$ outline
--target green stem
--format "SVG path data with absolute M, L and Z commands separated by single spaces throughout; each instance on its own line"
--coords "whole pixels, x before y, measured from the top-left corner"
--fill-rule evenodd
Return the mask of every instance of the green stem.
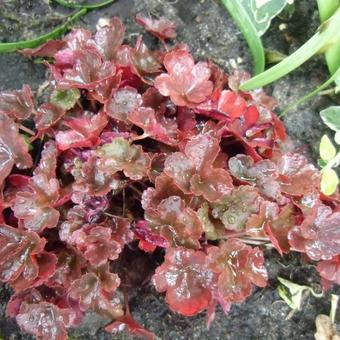
M 340 162 L 340 150 L 333 159 L 331 159 L 321 171 L 325 170 L 329 170 L 333 168 L 337 167 Z
M 242 6 L 239 2 L 239 0 L 221 0 L 223 5 L 226 7 L 232 17 L 239 27 L 243 35 L 246 40 L 251 52 L 253 58 L 255 74 L 258 74 L 264 71 L 265 63 L 265 55 L 263 46 L 261 40 L 258 35 L 257 31 L 253 24 L 251 20 Z
M 292 104 L 286 107 L 280 115 L 281 118 L 284 115 L 293 108 L 301 104 L 307 100 L 318 94 L 321 91 L 326 88 L 333 83 L 336 78 L 340 76 L 340 66 L 337 71 L 326 81 L 314 90 L 301 98 Z
M 310 38 L 307 42 L 292 54 L 276 65 L 271 68 L 247 81 L 240 86 L 240 90 L 245 91 L 249 91 L 259 87 L 262 87 L 286 75 L 298 67 L 314 55 L 330 47 L 329 46 L 339 42 L 340 38 L 340 9 L 338 9 L 332 17 L 321 25 L 315 35 Z
M 336 11 L 340 5 L 340 1 L 338 0 L 317 0 L 317 2 L 319 13 L 321 23 L 329 19 Z
M 76 4 L 66 0 L 52 0 L 62 6 L 69 8 L 73 8 L 74 9 L 79 8 L 92 10 L 90 9 L 98 9 L 102 7 L 106 6 L 114 2 L 116 0 L 108 0 L 101 3 L 91 4 L 83 4 L 85 5 L 80 4 Z
M 317 0 L 320 18 L 321 23 L 329 19 L 336 11 L 340 6 L 340 0 Z M 340 66 L 340 44 L 337 44 L 326 50 L 325 55 L 326 61 L 330 74 L 334 74 Z
M 50 32 L 40 36 L 40 37 L 33 39 L 24 41 L 20 41 L 7 43 L 0 43 L 0 53 L 13 52 L 20 49 L 30 48 L 34 48 L 39 46 L 49 40 L 57 38 L 67 31 L 69 29 L 69 25 L 87 13 L 87 9 L 84 8 L 80 10 L 70 17 L 69 17 L 65 23 L 57 27 Z

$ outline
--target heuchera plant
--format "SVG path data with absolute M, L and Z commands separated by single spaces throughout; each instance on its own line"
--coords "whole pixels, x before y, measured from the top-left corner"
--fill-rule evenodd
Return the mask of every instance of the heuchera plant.
M 61 41 L 49 41 L 44 48 L 25 51 L 26 56 L 47 55 L 51 72 L 49 103 L 38 104 L 27 84 L 21 90 L 1 92 L 0 101 L 0 280 L 10 285 L 14 291 L 7 307 L 7 314 L 16 319 L 22 330 L 41 339 L 67 339 L 67 328 L 79 325 L 85 313 L 90 309 L 113 320 L 105 329 L 112 334 L 124 329 L 135 335 L 153 339 L 154 335 L 136 322 L 131 316 L 126 299 L 131 288 L 151 282 L 157 291 L 164 293 L 170 309 L 189 317 L 206 310 L 208 326 L 213 322 L 215 308 L 219 303 L 226 314 L 233 304 L 245 301 L 255 286 L 266 287 L 267 279 L 263 251 L 255 245 L 272 245 L 281 254 L 297 250 L 316 262 L 326 288 L 333 282 L 340 284 L 340 198 L 337 192 L 328 198 L 320 193 L 320 172 L 289 145 L 282 122 L 272 113 L 276 102 L 262 91 L 237 92 L 238 84 L 248 76 L 239 71 L 229 76 L 209 60 L 196 63 L 185 43 L 167 47 L 164 40 L 175 37 L 175 23 L 162 19 L 156 21 L 138 14 L 137 21 L 161 40 L 163 49 L 151 52 L 139 37 L 135 46 L 124 45 L 124 27 L 118 17 L 108 21 L 94 35 L 83 29 L 75 29 Z

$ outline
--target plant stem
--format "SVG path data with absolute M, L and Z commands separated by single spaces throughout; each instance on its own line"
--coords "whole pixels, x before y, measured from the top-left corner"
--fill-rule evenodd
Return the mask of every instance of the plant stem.
M 69 8 L 73 8 L 74 9 L 79 8 L 92 10 L 90 9 L 98 9 L 102 7 L 106 6 L 114 2 L 116 0 L 108 0 L 101 3 L 91 4 L 83 4 L 85 5 L 80 4 L 76 4 L 66 0 L 52 0 L 62 6 Z
M 292 104 L 286 107 L 283 111 L 279 116 L 280 117 L 284 116 L 286 113 L 294 107 L 299 105 L 305 101 L 316 95 L 321 91 L 324 89 L 326 89 L 329 85 L 333 83 L 336 78 L 340 76 L 340 66 L 337 71 L 326 81 L 311 92 L 310 92 Z
M 84 8 L 77 12 L 67 19 L 67 21 L 50 32 L 40 36 L 40 37 L 34 39 L 23 41 L 14 42 L 6 43 L 0 43 L 0 53 L 13 52 L 20 49 L 30 48 L 34 48 L 39 46 L 49 40 L 57 38 L 68 30 L 70 24 L 78 19 L 87 13 L 87 9 Z
M 315 35 L 312 36 L 308 41 L 292 54 L 276 65 L 271 68 L 247 81 L 240 86 L 240 90 L 245 91 L 249 91 L 266 85 L 286 75 L 298 67 L 314 55 L 320 52 L 339 42 L 340 38 L 340 9 L 338 9 L 329 20 L 323 23 L 319 28 Z
M 333 15 L 340 5 L 340 1 L 338 0 L 317 0 L 317 2 L 319 13 L 321 23 L 327 20 Z
M 329 19 L 336 11 L 340 6 L 340 0 L 317 0 L 320 18 L 321 23 L 322 23 Z M 330 74 L 334 74 L 340 66 L 340 44 L 336 44 L 325 51 L 325 56 L 327 64 Z

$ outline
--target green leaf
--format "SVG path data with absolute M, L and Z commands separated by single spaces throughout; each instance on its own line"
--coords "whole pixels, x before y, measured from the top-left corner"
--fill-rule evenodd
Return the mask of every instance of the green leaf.
M 294 1 L 286 0 L 237 0 L 247 13 L 248 16 L 252 22 L 259 36 L 262 36 L 266 32 L 270 25 L 272 19 L 275 17 L 284 9 L 287 4 L 290 4 Z
M 321 187 L 321 192 L 326 195 L 332 195 L 336 190 L 337 186 L 339 183 L 339 179 L 335 171 L 331 169 L 326 168 L 322 170 Z
M 316 54 L 324 51 L 330 47 L 340 42 L 340 9 L 338 9 L 336 13 L 327 21 L 322 24 L 314 35 L 304 44 L 297 50 L 289 56 L 279 63 L 262 73 L 255 76 L 244 83 L 240 86 L 240 90 L 245 91 L 249 91 L 266 85 L 272 83 L 272 82 L 281 78 L 300 66 L 302 64 Z
M 322 159 L 327 162 L 333 159 L 336 155 L 336 150 L 331 141 L 327 135 L 323 135 L 320 142 L 319 150 L 321 159 Z
M 340 131 L 337 131 L 335 134 L 334 139 L 337 144 L 340 145 Z
M 265 58 L 264 49 L 261 40 L 257 31 L 253 23 L 246 10 L 243 6 L 239 0 L 221 0 L 223 5 L 225 6 L 236 23 L 239 27 L 250 49 L 252 55 L 254 66 L 255 75 L 263 72 L 265 64 Z
M 340 131 L 340 106 L 331 106 L 325 109 L 320 112 L 320 115 L 324 123 L 331 129 L 337 132 L 338 131 Z
M 265 52 L 266 64 L 270 64 L 277 63 L 281 61 L 288 56 L 278 51 L 274 50 L 267 50 L 266 48 Z
M 77 101 L 80 97 L 80 91 L 77 89 L 71 89 L 63 91 L 58 90 L 53 93 L 51 98 L 51 102 L 56 105 L 60 107 L 64 110 L 66 111 L 72 108 L 73 108 Z
M 303 300 L 303 295 L 304 291 L 309 291 L 313 296 L 318 297 L 318 298 L 323 296 L 323 293 L 318 294 L 314 292 L 314 290 L 310 287 L 303 285 L 299 285 L 283 278 L 279 277 L 278 278 L 278 279 L 281 284 L 278 288 L 278 292 L 280 296 L 292 309 L 297 310 L 301 309 L 301 305 Z

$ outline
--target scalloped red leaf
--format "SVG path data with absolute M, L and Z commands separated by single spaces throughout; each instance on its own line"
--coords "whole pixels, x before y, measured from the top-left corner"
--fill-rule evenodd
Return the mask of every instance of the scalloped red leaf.
M 214 273 L 205 265 L 206 257 L 205 253 L 184 248 L 178 247 L 177 249 L 169 248 L 166 253 L 164 262 L 161 266 L 157 268 L 152 280 L 158 292 L 166 292 L 166 300 L 172 310 L 186 316 L 192 316 L 202 311 L 208 307 L 212 297 L 210 288 L 214 280 Z
M 28 168 L 32 166 L 32 159 L 28 151 L 28 147 L 23 138 L 19 134 L 18 127 L 14 121 L 6 115 L 0 112 L 0 186 L 1 186 L 6 177 L 9 175 L 14 165 L 21 169 Z
M 21 305 L 19 314 L 16 316 L 16 320 L 21 329 L 29 334 L 36 336 L 40 340 L 67 340 L 67 333 L 66 329 L 72 325 L 76 317 L 75 313 L 70 309 L 62 309 L 53 304 L 46 302 L 41 302 L 36 304 L 30 304 L 24 303 Z
M 64 124 L 70 128 L 70 130 L 62 131 L 58 131 L 55 137 L 58 149 L 64 151 L 71 148 L 80 147 L 92 147 L 98 145 L 100 142 L 99 135 L 105 127 L 107 125 L 108 121 L 106 114 L 103 112 L 99 112 L 98 114 L 91 116 L 84 116 L 80 118 L 74 118 L 68 121 L 65 121 Z
M 30 57 L 54 57 L 54 55 L 66 45 L 66 42 L 62 40 L 50 40 L 45 43 L 35 48 L 28 48 L 20 50 L 19 52 L 25 56 Z
M 104 56 L 105 60 L 114 60 L 116 56 L 117 52 L 123 41 L 125 32 L 125 28 L 120 18 L 118 17 L 113 17 L 113 18 L 105 22 L 105 24 L 98 29 L 94 37 L 94 40 L 99 51 Z
M 183 50 L 174 50 L 174 51 L 167 53 L 163 62 L 168 73 L 164 73 L 158 76 L 155 80 L 155 86 L 163 96 L 169 96 L 174 103 L 179 106 L 183 106 L 194 107 L 208 98 L 211 94 L 213 90 L 213 83 L 209 80 L 211 73 L 208 64 L 204 62 L 199 62 L 195 64 L 193 57 L 187 52 Z
M 112 77 L 116 74 L 116 66 L 110 61 L 103 61 L 99 53 L 90 49 L 85 50 L 77 50 L 73 52 L 72 57 L 73 67 L 65 69 L 63 71 L 55 66 L 50 66 L 57 82 L 59 88 L 66 89 L 70 88 L 89 89 L 87 90 L 93 89 L 100 83 Z
M 34 120 L 38 131 L 44 131 L 48 129 L 54 125 L 64 116 L 66 112 L 61 108 L 51 103 L 46 103 L 41 105 L 38 109 L 35 114 Z
M 179 152 L 173 153 L 165 160 L 164 172 L 169 176 L 173 178 L 175 182 L 184 193 L 192 193 L 198 196 L 202 196 L 209 201 L 217 201 L 229 193 L 233 187 L 231 178 L 229 174 L 225 169 L 219 168 L 214 168 L 213 164 L 220 152 L 219 143 L 217 139 L 208 134 L 201 134 L 190 139 L 185 146 L 184 153 Z
M 106 227 L 98 225 L 99 226 L 89 226 L 75 231 L 72 236 L 77 247 L 83 254 L 85 259 L 88 260 L 91 265 L 97 267 L 101 266 L 108 262 L 108 260 L 113 260 L 117 259 L 122 249 L 121 245 L 116 241 L 112 237 L 112 232 L 111 228 Z
M 72 186 L 73 192 L 72 196 L 72 200 L 78 201 L 77 196 L 81 196 L 81 199 L 86 195 L 104 196 L 105 195 L 112 190 L 118 190 L 124 187 L 124 181 L 119 180 L 119 176 L 101 169 L 102 167 L 97 157 L 91 156 L 87 161 L 83 162 L 80 161 L 77 165 L 77 168 L 72 171 L 73 176 L 75 177 L 75 181 Z
M 141 13 L 138 13 L 135 18 L 136 22 L 140 25 L 144 27 L 147 31 L 159 38 L 160 40 L 171 39 L 175 38 L 177 34 L 176 33 L 176 23 L 167 19 L 163 17 L 162 17 L 158 19 L 154 19 L 146 16 Z
M 306 214 L 301 226 L 296 226 L 289 232 L 288 236 L 290 245 L 296 250 L 307 254 L 311 259 L 316 261 L 321 260 L 330 260 L 335 256 L 340 255 L 340 212 L 332 212 L 331 208 L 322 204 L 317 204 Z
M 58 224 L 60 213 L 52 206 L 59 200 L 59 184 L 58 180 L 54 178 L 48 179 L 45 174 L 38 174 L 33 177 L 29 183 L 30 191 L 18 192 L 17 194 L 12 208 L 16 217 L 23 220 L 23 223 L 25 228 L 38 233 L 42 232 L 46 228 L 54 228 Z
M 215 219 L 219 219 L 224 225 L 227 230 L 242 231 L 245 229 L 248 220 L 252 214 L 259 212 L 260 206 L 262 199 L 259 195 L 256 189 L 251 186 L 240 186 L 235 188 L 234 188 L 230 195 L 226 195 L 220 202 L 212 204 L 212 215 Z
M 44 247 L 46 242 L 45 239 L 40 239 L 38 235 L 34 232 L 22 230 L 5 225 L 0 225 L 0 280 L 4 282 L 8 282 L 15 287 L 16 283 L 24 279 L 27 283 L 27 286 L 22 288 L 26 288 L 39 276 L 39 266 L 37 256 L 42 253 Z
M 277 160 L 277 166 L 279 170 L 280 178 L 281 190 L 286 193 L 292 195 L 303 195 L 312 193 L 320 191 L 320 171 L 314 167 L 314 165 L 308 162 L 306 158 L 302 155 L 297 153 L 289 153 L 284 155 Z
M 329 260 L 321 261 L 317 264 L 317 270 L 322 278 L 325 280 L 336 283 L 336 284 L 340 285 L 340 255 L 338 255 L 333 258 Z
M 120 284 L 119 276 L 108 271 L 108 267 L 104 267 L 102 271 L 98 273 L 86 273 L 72 283 L 69 292 L 69 297 L 78 302 L 82 311 L 85 311 L 91 309 L 103 315 L 115 318 L 121 316 L 122 312 L 120 304 L 113 300 L 113 294 Z
M 33 92 L 32 94 L 31 88 L 27 85 L 23 85 L 22 90 L 4 91 L 0 92 L 0 111 L 5 113 L 14 118 L 19 120 L 23 120 L 29 118 L 34 111 Z
M 138 108 L 142 103 L 142 97 L 134 87 L 127 86 L 114 91 L 112 96 L 105 105 L 105 110 L 107 114 L 111 117 L 122 121 L 127 122 L 128 114 Z
M 264 257 L 262 251 L 258 248 L 253 248 L 236 239 L 229 239 L 218 247 L 214 246 L 208 248 L 207 263 L 210 269 L 219 274 L 218 283 L 217 282 L 219 292 L 227 301 L 236 302 L 243 302 L 251 293 L 252 287 L 252 283 L 261 287 L 265 287 L 267 283 L 267 273 L 264 265 Z
M 104 172 L 112 174 L 119 171 L 123 171 L 126 176 L 135 180 L 139 180 L 146 176 L 151 164 L 151 160 L 148 154 L 143 152 L 142 147 L 138 145 L 132 145 L 125 139 L 121 137 L 118 137 L 113 139 L 111 143 L 105 144 L 97 149 L 98 161 L 98 168 Z
M 143 129 L 145 135 L 166 144 L 174 146 L 178 144 L 177 138 L 178 132 L 178 128 L 176 120 L 167 118 L 156 113 L 152 108 L 140 107 L 128 113 L 128 118 L 130 122 L 139 127 Z
M 198 241 L 203 231 L 201 223 L 195 211 L 186 206 L 183 200 L 177 196 L 170 196 L 160 202 L 155 210 L 147 210 L 145 213 L 145 218 L 148 222 L 151 229 L 162 236 L 173 246 L 184 245 L 189 248 L 199 248 L 199 243 Z

